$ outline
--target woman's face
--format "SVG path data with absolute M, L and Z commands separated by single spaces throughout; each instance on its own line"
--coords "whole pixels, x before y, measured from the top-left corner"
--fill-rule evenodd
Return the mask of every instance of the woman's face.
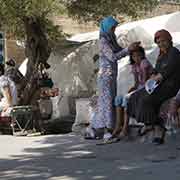
M 142 59 L 142 57 L 143 57 L 141 52 L 133 52 L 132 54 L 132 58 L 135 63 L 140 63 Z
M 160 38 L 156 39 L 156 43 L 160 49 L 161 51 L 166 52 L 169 48 L 171 44 L 172 43 L 168 40 L 162 37 L 158 37 Z

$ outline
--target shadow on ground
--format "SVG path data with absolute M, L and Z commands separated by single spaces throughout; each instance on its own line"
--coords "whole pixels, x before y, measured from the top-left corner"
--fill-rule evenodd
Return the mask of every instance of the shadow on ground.
M 6 157 L 0 159 L 0 179 L 11 180 L 39 180 L 43 179 L 56 180 L 82 180 L 105 179 L 110 180 L 121 179 L 125 180 L 137 178 L 142 180 L 155 179 L 159 180 L 168 178 L 175 179 L 180 176 L 180 163 L 179 159 L 180 145 L 180 137 L 176 137 L 176 139 L 170 140 L 163 146 L 155 146 L 149 143 L 150 142 L 143 143 L 138 140 L 129 142 L 130 141 L 124 141 L 119 143 L 102 146 L 96 146 L 97 141 L 86 141 L 80 137 L 70 134 L 65 135 L 53 135 L 49 136 L 28 138 L 28 137 L 19 138 L 15 137 L 11 137 L 13 142 L 17 146 L 22 145 L 22 141 L 25 142 L 22 148 L 21 147 L 22 152 L 15 153 L 11 153 Z M 5 146 L 6 142 L 2 143 Z M 0 141 L 2 142 L 3 136 Z M 32 142 L 32 148 L 31 145 L 31 140 Z

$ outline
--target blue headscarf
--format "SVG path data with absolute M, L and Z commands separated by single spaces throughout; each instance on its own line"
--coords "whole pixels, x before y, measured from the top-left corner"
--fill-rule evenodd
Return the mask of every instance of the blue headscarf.
M 100 23 L 100 38 L 104 37 L 108 42 L 113 52 L 117 52 L 123 49 L 122 48 L 122 46 L 121 48 L 117 42 L 116 37 L 114 33 L 114 32 L 111 31 L 111 29 L 113 26 L 117 26 L 118 24 L 118 22 L 111 16 L 104 18 Z
M 118 22 L 111 16 L 105 18 L 101 21 L 100 26 L 100 33 L 108 33 L 113 26 L 117 26 L 118 24 Z

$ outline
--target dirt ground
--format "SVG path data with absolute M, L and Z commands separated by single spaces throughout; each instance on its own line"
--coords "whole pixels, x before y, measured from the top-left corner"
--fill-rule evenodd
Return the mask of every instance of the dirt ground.
M 0 140 L 1 144 L 0 149 L 0 179 L 5 180 L 121 180 L 130 180 L 134 179 L 141 180 L 164 180 L 169 179 L 174 180 L 178 180 L 180 176 L 180 138 L 179 134 L 176 138 L 171 138 L 167 139 L 165 144 L 161 146 L 155 146 L 149 142 L 143 142 L 139 140 L 123 141 L 115 144 L 111 144 L 103 146 L 96 146 L 97 141 L 89 140 L 90 141 L 85 140 L 81 137 L 70 134 L 66 134 L 64 135 L 55 135 L 31 137 L 0 136 Z

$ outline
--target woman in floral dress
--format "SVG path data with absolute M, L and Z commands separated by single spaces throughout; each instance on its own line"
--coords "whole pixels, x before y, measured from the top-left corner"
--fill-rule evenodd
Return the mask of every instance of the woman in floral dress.
M 96 119 L 92 122 L 91 127 L 95 129 L 104 129 L 107 136 L 111 136 L 111 134 L 115 118 L 114 117 L 115 112 L 115 108 L 113 105 L 114 99 L 116 95 L 116 89 L 117 67 L 117 61 L 128 54 L 130 49 L 134 48 L 140 44 L 139 42 L 132 43 L 128 48 L 123 48 L 118 45 L 116 38 L 115 33 L 114 33 L 118 23 L 114 18 L 110 16 L 103 19 L 100 24 L 100 33 L 99 46 L 100 50 L 99 57 L 99 69 L 97 81 L 98 90 L 97 113 Z

